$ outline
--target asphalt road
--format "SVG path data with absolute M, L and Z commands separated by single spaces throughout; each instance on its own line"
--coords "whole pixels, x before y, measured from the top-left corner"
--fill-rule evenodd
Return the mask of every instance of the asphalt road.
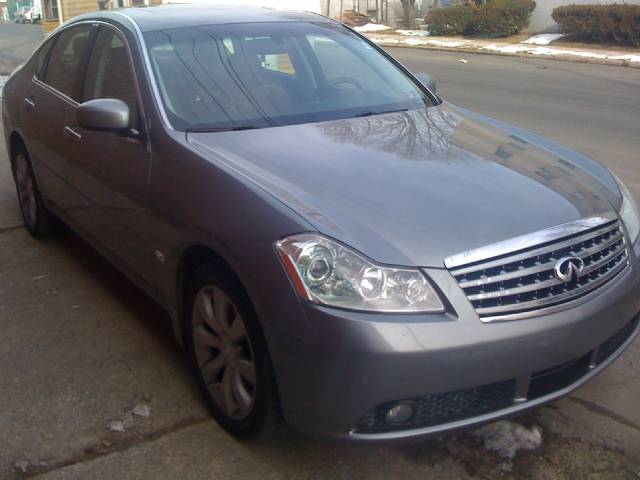
M 611 368 L 573 395 L 516 420 L 519 424 L 541 426 L 544 444 L 535 452 L 521 451 L 512 462 L 486 449 L 481 439 L 470 433 L 413 445 L 360 447 L 329 444 L 301 436 L 287 429 L 271 443 L 245 443 L 231 439 L 209 420 L 181 353 L 172 340 L 167 316 L 73 233 L 48 241 L 35 241 L 22 229 L 5 152 L 0 144 L 0 412 L 0 479 L 38 475 L 45 479 L 94 478 L 186 479 L 205 478 L 399 478 L 408 479 L 441 478 L 630 479 L 640 472 L 640 346 L 639 341 Z M 459 63 L 460 54 L 395 49 L 393 53 L 415 71 L 428 71 L 437 78 L 441 95 L 453 103 L 485 113 L 554 138 L 591 155 L 615 169 L 640 194 L 639 159 L 640 135 L 640 70 L 550 61 L 527 60 L 466 54 L 467 64 Z M 129 415 L 134 406 L 142 404 L 151 408 L 149 417 Z M 124 421 L 126 432 L 109 430 L 114 421 Z
M 428 72 L 436 79 L 438 92 L 446 101 L 516 125 L 560 142 L 610 166 L 636 188 L 636 192 L 640 197 L 640 69 L 539 59 L 431 51 L 409 48 L 391 48 L 387 50 L 413 72 Z
M 35 48 L 43 38 L 43 30 L 41 25 L 6 23 L 0 22 L 0 75 L 10 73 L 14 65 L 21 63 L 33 52 Z

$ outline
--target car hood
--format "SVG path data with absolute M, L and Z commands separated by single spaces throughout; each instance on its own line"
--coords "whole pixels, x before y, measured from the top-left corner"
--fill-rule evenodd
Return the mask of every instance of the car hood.
M 378 262 L 388 264 L 442 267 L 446 257 L 500 241 L 579 219 L 611 211 L 616 194 L 580 167 L 547 148 L 543 148 L 520 136 L 441 104 L 428 109 L 317 123 L 246 131 L 215 133 L 188 133 L 189 142 L 213 161 L 223 162 L 246 176 L 308 220 L 317 230 L 347 244 Z

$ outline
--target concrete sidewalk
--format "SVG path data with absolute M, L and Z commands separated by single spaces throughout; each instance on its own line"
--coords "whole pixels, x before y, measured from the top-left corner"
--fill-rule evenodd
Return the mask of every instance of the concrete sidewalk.
M 454 51 L 462 53 L 475 53 L 540 58 L 631 67 L 640 68 L 640 49 L 626 48 L 622 47 L 611 49 L 596 45 L 576 44 L 566 44 L 562 42 L 555 42 L 548 45 L 540 45 L 523 43 L 528 36 L 518 36 L 505 39 L 472 39 L 461 37 L 454 37 L 400 34 L 390 30 L 389 31 L 367 32 L 363 34 L 380 46 L 406 47 L 436 50 Z

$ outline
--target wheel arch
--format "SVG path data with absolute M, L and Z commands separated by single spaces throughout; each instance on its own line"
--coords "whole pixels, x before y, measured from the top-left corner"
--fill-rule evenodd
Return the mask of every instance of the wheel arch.
M 15 156 L 17 152 L 22 148 L 26 152 L 30 160 L 31 158 L 26 143 L 21 133 L 17 130 L 13 130 L 9 135 L 8 149 L 8 153 L 12 168 L 13 168 L 15 161 Z
M 184 248 L 179 257 L 177 262 L 175 278 L 175 283 L 177 318 L 178 325 L 174 326 L 175 332 L 180 343 L 184 345 L 183 326 L 185 311 L 186 296 L 188 291 L 188 285 L 190 279 L 198 267 L 206 263 L 211 264 L 223 270 L 230 274 L 238 284 L 255 310 L 254 302 L 252 301 L 250 292 L 245 283 L 227 259 L 212 247 L 201 243 L 194 243 Z
M 212 264 L 219 268 L 223 269 L 232 276 L 245 295 L 258 320 L 258 326 L 263 337 L 275 383 L 277 400 L 280 406 L 280 395 L 278 381 L 274 367 L 270 345 L 265 330 L 265 326 L 252 300 L 250 291 L 241 277 L 224 257 L 212 247 L 201 243 L 196 243 L 188 246 L 182 251 L 177 264 L 176 273 L 176 317 L 174 321 L 174 331 L 178 340 L 183 348 L 185 347 L 184 326 L 187 313 L 185 307 L 187 296 L 189 280 L 198 267 L 206 263 Z
M 13 129 L 9 135 L 7 145 L 10 164 L 13 172 L 15 165 L 16 153 L 21 150 L 25 152 L 33 170 L 34 177 L 42 198 L 42 201 L 47 208 L 51 208 L 48 197 L 42 187 L 42 184 L 40 176 L 40 170 L 36 164 L 34 157 L 31 152 L 23 134 L 19 129 Z

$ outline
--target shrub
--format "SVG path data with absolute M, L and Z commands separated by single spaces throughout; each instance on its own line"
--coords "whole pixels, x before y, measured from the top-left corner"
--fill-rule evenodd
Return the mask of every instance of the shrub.
M 553 10 L 552 17 L 560 26 L 562 33 L 587 40 L 604 41 L 611 41 L 636 45 L 640 45 L 640 5 L 620 4 L 610 4 L 608 5 L 568 5 L 559 7 Z
M 528 26 L 531 13 L 535 9 L 536 5 L 535 1 L 531 0 L 493 0 L 479 7 L 473 25 L 473 34 L 491 37 L 502 37 L 516 34 L 522 29 Z
M 475 14 L 475 9 L 468 6 L 456 6 L 448 8 L 440 8 L 430 11 L 425 20 L 429 27 L 429 30 L 432 35 L 464 35 L 473 19 Z
M 430 32 L 434 35 L 456 34 L 461 35 L 474 35 L 490 37 L 502 37 L 515 34 L 528 25 L 531 13 L 537 4 L 532 0 L 493 0 L 478 7 L 474 5 L 460 6 L 432 10 L 427 16 L 425 20 L 429 27 Z

